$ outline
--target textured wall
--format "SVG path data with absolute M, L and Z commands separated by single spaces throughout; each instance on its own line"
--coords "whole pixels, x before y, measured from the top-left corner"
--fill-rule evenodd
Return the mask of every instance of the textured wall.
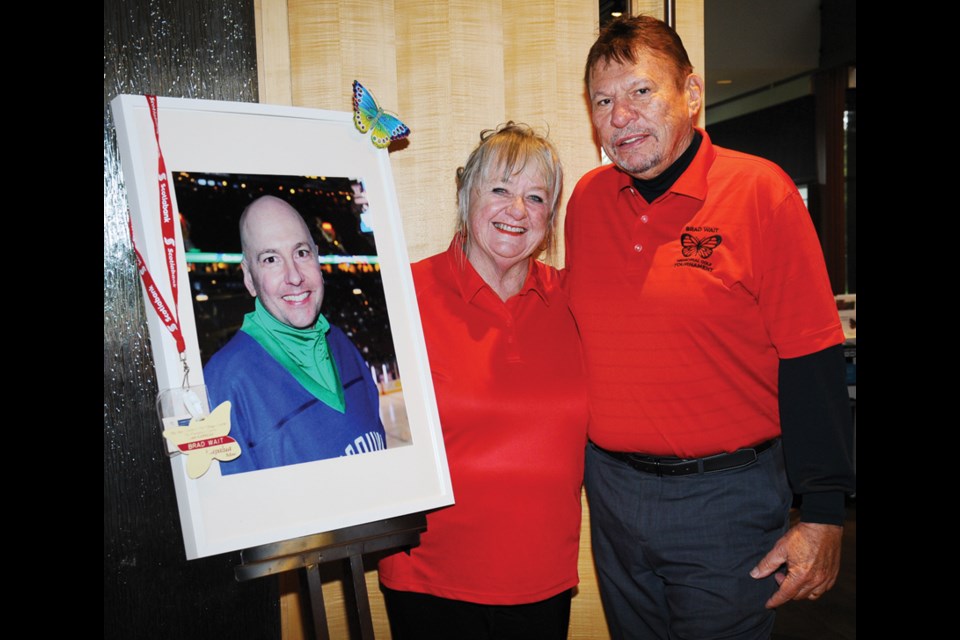
M 350 110 L 350 84 L 355 77 L 371 89 L 384 107 L 396 111 L 412 130 L 409 140 L 393 148 L 390 156 L 410 259 L 417 260 L 447 248 L 453 233 L 455 205 L 455 172 L 479 140 L 480 131 L 511 119 L 548 130 L 560 153 L 567 174 L 566 195 L 579 177 L 599 162 L 583 92 L 582 72 L 587 53 L 597 34 L 597 4 L 580 0 L 548 0 L 532 3 L 491 0 L 387 0 L 373 4 L 359 0 L 257 0 L 261 101 L 336 110 Z M 581 555 L 582 586 L 574 604 L 570 638 L 607 638 L 587 544 Z M 282 602 L 285 639 L 301 639 L 298 603 L 285 586 Z M 367 573 L 377 638 L 386 638 L 389 634 L 374 570 Z M 324 588 L 329 612 L 343 609 L 339 583 L 333 582 Z M 334 638 L 347 634 L 341 615 L 330 614 Z
M 262 101 L 337 110 L 350 110 L 350 83 L 357 78 L 373 91 L 382 106 L 397 112 L 413 131 L 409 141 L 392 150 L 391 160 L 410 258 L 416 261 L 446 248 L 453 234 L 455 209 L 454 171 L 479 141 L 479 131 L 513 119 L 550 132 L 570 178 L 564 191 L 568 194 L 577 178 L 599 162 L 582 88 L 582 66 L 597 32 L 597 4 L 580 0 L 549 0 L 533 3 L 492 0 L 385 0 L 373 4 L 359 0 L 258 0 L 260 29 L 259 54 L 266 64 L 261 71 Z
M 160 431 L 154 408 L 156 388 L 139 282 L 135 272 L 127 232 L 126 198 L 108 101 L 118 93 L 152 93 L 168 96 L 253 101 L 257 98 L 255 41 L 252 0 L 152 0 L 130 1 L 104 0 L 104 638 L 273 638 L 280 636 L 276 581 L 262 580 L 241 584 L 234 581 L 232 568 L 239 560 L 239 553 L 188 562 L 185 558 L 169 464 L 162 450 Z

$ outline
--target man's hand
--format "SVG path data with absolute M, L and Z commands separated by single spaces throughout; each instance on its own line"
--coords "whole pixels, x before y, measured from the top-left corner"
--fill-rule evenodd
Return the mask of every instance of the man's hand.
M 754 578 L 766 578 L 786 564 L 785 571 L 779 571 L 774 576 L 781 588 L 766 602 L 766 608 L 775 608 L 788 601 L 806 599 L 815 600 L 834 585 L 839 569 L 842 533 L 842 526 L 801 522 L 790 529 L 749 574 Z

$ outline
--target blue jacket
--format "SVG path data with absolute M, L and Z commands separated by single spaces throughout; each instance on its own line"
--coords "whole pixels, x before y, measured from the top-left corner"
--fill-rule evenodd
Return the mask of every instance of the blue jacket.
M 344 388 L 345 414 L 334 410 L 313 396 L 249 335 L 240 330 L 204 367 L 204 374 L 212 409 L 228 399 L 232 403 L 230 435 L 238 441 L 243 452 L 236 460 L 220 465 L 221 473 L 225 475 L 386 449 L 386 437 L 379 415 L 379 397 L 369 369 L 356 348 L 338 327 L 331 326 L 326 338 Z

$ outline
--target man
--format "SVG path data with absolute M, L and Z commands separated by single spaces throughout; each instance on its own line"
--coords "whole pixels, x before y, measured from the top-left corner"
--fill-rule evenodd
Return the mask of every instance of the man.
M 703 102 L 704 81 L 694 73 L 679 36 L 665 24 L 648 16 L 617 20 L 603 31 L 589 53 L 585 77 L 595 131 L 614 166 L 599 167 L 582 178 L 569 201 L 566 225 L 568 282 L 572 308 L 581 332 L 592 403 L 585 478 L 591 510 L 594 553 L 607 619 L 614 638 L 769 638 L 774 608 L 791 599 L 815 599 L 832 586 L 838 570 L 845 492 L 853 490 L 840 325 L 816 236 L 802 200 L 788 175 L 763 159 L 715 147 L 695 124 Z M 802 495 L 802 522 L 786 530 L 792 491 Z
M 213 407 L 231 401 L 231 433 L 244 451 L 238 459 L 220 465 L 224 475 L 385 449 L 385 432 L 380 420 L 378 393 L 365 362 L 351 341 L 320 314 L 324 289 L 317 248 L 300 214 L 286 202 L 272 196 L 263 196 L 249 205 L 240 218 L 244 284 L 255 300 L 255 311 L 246 315 L 240 331 L 210 359 L 203 372 Z

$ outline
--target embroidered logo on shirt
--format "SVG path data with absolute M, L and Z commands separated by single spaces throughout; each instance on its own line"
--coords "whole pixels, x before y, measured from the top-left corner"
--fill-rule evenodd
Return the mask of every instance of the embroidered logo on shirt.
M 722 237 L 718 232 L 718 227 L 687 227 L 685 232 L 681 234 L 680 239 L 681 252 L 683 257 L 675 262 L 674 267 L 692 267 L 709 271 L 713 271 L 713 264 L 709 259 L 717 248 L 722 244 Z M 707 233 L 710 235 L 695 235 L 689 232 Z
M 718 247 L 722 242 L 722 237 L 717 234 L 701 238 L 692 235 L 684 232 L 681 236 L 682 253 L 684 257 L 690 257 L 695 253 L 699 258 L 708 259 L 713 253 L 714 249 Z

